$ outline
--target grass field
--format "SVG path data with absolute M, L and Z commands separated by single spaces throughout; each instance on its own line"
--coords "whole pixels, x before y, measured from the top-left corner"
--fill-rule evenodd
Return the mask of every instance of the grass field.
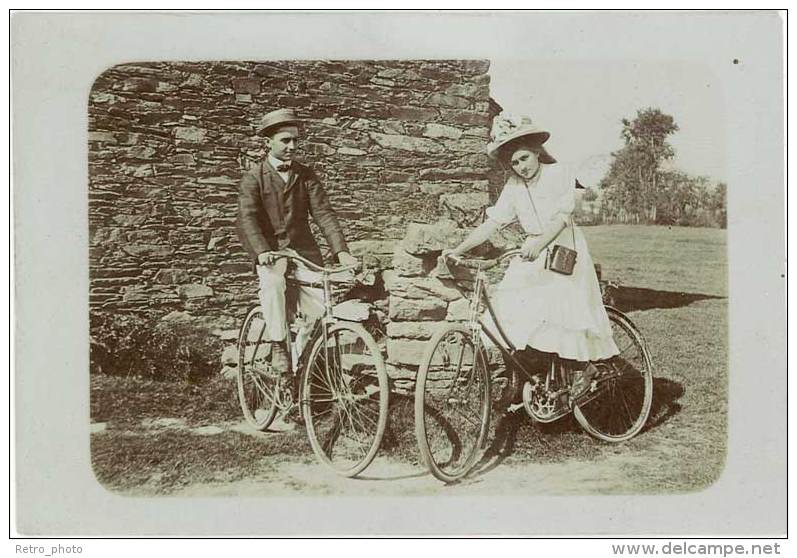
M 621 451 L 636 452 L 651 458 L 628 463 L 627 484 L 622 490 L 629 492 L 657 492 L 690 491 L 707 487 L 720 476 L 725 461 L 727 412 L 727 372 L 728 350 L 726 230 L 637 226 L 598 226 L 584 228 L 593 260 L 601 264 L 604 278 L 620 283 L 620 302 L 627 302 L 624 309 L 646 337 L 654 362 L 654 408 L 651 422 L 646 432 L 624 445 Z M 620 449 L 591 441 L 581 445 L 597 449 L 600 454 L 613 453 Z M 520 443 L 518 453 L 537 453 L 534 443 Z M 585 452 L 584 448 L 570 451 L 560 446 L 551 452 L 561 455 Z M 631 290 L 633 296 L 622 296 L 623 289 Z M 536 436 L 530 432 L 526 439 L 533 440 Z M 550 441 L 550 436 L 536 433 Z
M 721 229 L 667 227 L 657 226 L 613 225 L 608 226 L 583 227 L 582 230 L 587 238 L 593 260 L 601 264 L 604 276 L 628 286 L 659 290 L 713 295 L 727 297 L 726 231 Z
M 594 472 L 595 482 L 578 481 L 578 486 L 564 486 L 560 492 L 637 493 L 667 493 L 700 490 L 719 478 L 725 461 L 727 400 L 727 302 L 726 235 L 724 230 L 634 226 L 584 227 L 594 261 L 601 264 L 604 278 L 618 283 L 616 301 L 646 336 L 654 361 L 654 408 L 647 429 L 622 446 L 604 444 L 583 433 L 571 418 L 545 426 L 536 425 L 519 413 L 499 422 L 492 453 L 500 457 L 500 464 L 483 475 L 498 477 L 502 471 L 523 471 L 530 465 L 580 468 L 582 478 Z M 232 383 L 216 377 L 202 385 L 148 382 L 134 379 L 92 377 L 91 419 L 99 427 L 92 437 L 92 461 L 97 477 L 106 487 L 128 493 L 169 493 L 197 483 L 220 483 L 266 476 L 285 461 L 311 463 L 314 459 L 302 429 L 290 434 L 252 436 L 234 429 L 241 419 Z M 395 397 L 382 455 L 399 462 L 417 463 L 410 399 Z M 225 430 L 208 435 L 202 428 L 222 424 Z M 172 422 L 157 422 L 167 416 Z

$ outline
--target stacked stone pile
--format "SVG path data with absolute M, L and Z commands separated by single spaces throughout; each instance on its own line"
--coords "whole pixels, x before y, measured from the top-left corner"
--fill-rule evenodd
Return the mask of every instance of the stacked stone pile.
M 385 288 L 389 295 L 389 308 L 387 329 L 387 356 L 388 372 L 399 391 L 412 389 L 417 371 L 432 335 L 449 321 L 461 322 L 469 319 L 470 303 L 457 286 L 461 287 L 466 295 L 473 284 L 473 275 L 467 269 L 456 271 L 457 281 L 436 277 L 438 258 L 443 249 L 451 248 L 463 240 L 472 229 L 482 221 L 489 198 L 487 193 L 441 195 L 438 207 L 445 218 L 433 224 L 409 223 L 404 237 L 395 252 L 392 269 L 384 273 Z M 519 240 L 510 232 L 504 231 L 470 253 L 488 259 L 498 255 Z

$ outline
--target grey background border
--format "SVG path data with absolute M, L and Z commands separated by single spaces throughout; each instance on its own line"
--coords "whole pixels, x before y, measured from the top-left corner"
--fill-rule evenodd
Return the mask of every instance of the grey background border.
M 786 347 L 784 195 L 783 24 L 778 13 L 561 13 L 292 13 L 156 13 L 15 13 L 11 21 L 16 315 L 15 361 L 17 530 L 25 535 L 249 535 L 510 534 L 697 535 L 776 536 L 786 533 Z M 729 293 L 730 351 L 729 443 L 726 469 L 717 483 L 703 492 L 666 496 L 358 498 L 130 498 L 107 493 L 94 479 L 89 463 L 88 400 L 87 97 L 94 78 L 111 65 L 128 61 L 244 59 L 539 58 L 558 61 L 593 60 L 685 61 L 722 69 L 729 167 Z M 742 61 L 730 72 L 724 69 L 735 57 Z

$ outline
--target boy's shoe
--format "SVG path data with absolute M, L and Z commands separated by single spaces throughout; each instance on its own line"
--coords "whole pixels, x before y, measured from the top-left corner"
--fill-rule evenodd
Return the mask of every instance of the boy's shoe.
M 297 426 L 296 422 L 289 416 L 289 413 L 279 413 L 274 419 L 267 429 L 274 432 L 290 432 L 295 430 Z
M 593 381 L 599 371 L 592 363 L 588 363 L 584 370 L 577 370 L 573 372 L 573 378 L 571 384 L 570 392 L 571 400 L 579 398 L 587 393 L 590 389 Z
M 294 430 L 303 423 L 303 420 L 298 405 L 293 405 L 287 410 L 281 411 L 274 419 L 268 429 L 275 432 L 290 432 Z

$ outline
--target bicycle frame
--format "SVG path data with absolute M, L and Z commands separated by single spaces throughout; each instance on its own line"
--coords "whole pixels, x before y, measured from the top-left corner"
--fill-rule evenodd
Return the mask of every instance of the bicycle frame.
M 454 279 L 455 286 L 465 298 L 470 298 L 470 310 L 468 323 L 474 332 L 474 336 L 481 347 L 481 335 L 476 335 L 477 331 L 486 335 L 490 340 L 501 352 L 503 357 L 509 361 L 516 369 L 522 371 L 528 378 L 529 374 L 525 367 L 514 355 L 518 350 L 511 342 L 500 324 L 484 287 L 486 280 L 485 268 L 480 264 L 477 268 L 476 279 L 473 292 L 469 297 Z M 498 333 L 497 337 L 481 320 L 479 309 L 480 301 L 484 305 L 492 319 Z M 512 250 L 504 254 L 496 264 L 520 254 L 520 250 Z
M 323 289 L 324 307 L 324 314 L 314 320 L 305 344 L 301 349 L 301 353 L 297 355 L 296 362 L 293 362 L 293 351 L 288 351 L 289 364 L 293 372 L 294 380 L 298 378 L 300 365 L 304 361 L 320 335 L 327 336 L 327 328 L 338 320 L 333 315 L 332 274 L 355 270 L 357 266 L 340 266 L 332 268 L 320 266 L 296 254 L 285 252 L 276 252 L 276 259 L 285 259 L 302 263 L 310 270 L 321 273 L 321 281 L 306 281 L 294 279 L 288 279 L 289 284 Z M 288 342 L 290 342 L 290 330 L 286 311 L 286 329 L 289 333 Z M 294 393 L 296 385 L 290 387 Z
M 504 261 L 520 254 L 520 250 L 511 250 L 502 255 L 497 262 L 485 268 L 480 263 L 477 267 L 476 278 L 473 293 L 469 296 L 454 279 L 455 286 L 465 298 L 470 298 L 470 312 L 468 322 L 478 349 L 482 344 L 481 332 L 499 349 L 506 362 L 516 370 L 522 372 L 526 379 L 533 380 L 532 375 L 527 368 L 514 354 L 520 352 L 509 339 L 502 327 L 484 287 L 487 279 L 485 271 Z M 559 365 L 561 358 L 555 354 L 551 354 L 549 367 L 545 379 L 545 391 L 549 390 L 552 382 L 558 382 L 559 393 L 570 390 L 570 380 L 565 370 Z M 492 332 L 481 319 L 482 313 L 479 312 L 479 303 L 483 303 L 493 321 L 497 335 Z M 611 379 L 610 375 L 603 379 Z M 615 308 L 611 310 L 620 313 Z M 623 317 L 629 322 L 629 318 Z M 590 401 L 586 399 L 582 403 Z
M 612 309 L 609 318 L 627 338 L 628 344 L 618 356 L 624 367 L 618 371 L 614 357 L 589 362 L 591 376 L 569 365 L 570 360 L 553 353 L 542 353 L 545 357 L 539 364 L 527 362 L 522 349 L 515 346 L 499 322 L 485 285 L 489 279 L 485 270 L 519 254 L 520 250 L 512 250 L 491 264 L 467 265 L 476 271 L 473 289 L 468 289 L 453 275 L 438 274 L 439 279 L 450 278 L 462 296 L 470 302 L 468 319 L 465 323 L 446 325 L 432 337 L 419 370 L 415 398 L 416 435 L 423 460 L 434 476 L 445 482 L 453 482 L 468 474 L 489 429 L 489 414 L 499 407 L 508 414 L 523 408 L 537 422 L 550 423 L 572 413 L 583 429 L 596 438 L 610 442 L 625 441 L 639 432 L 649 415 L 652 398 L 652 378 L 650 357 L 636 328 L 620 313 Z M 490 384 L 494 380 L 485 349 L 491 341 L 502 354 L 508 372 L 506 390 L 497 398 L 491 394 Z M 473 367 L 462 369 L 462 358 L 466 346 L 473 347 Z M 466 446 L 458 441 L 463 438 L 474 442 Z M 449 353 L 448 345 L 455 345 L 454 354 Z M 442 373 L 435 377 L 434 363 Z M 627 348 L 636 351 L 623 357 Z M 635 363 L 624 363 L 629 356 Z M 482 364 L 474 375 L 479 359 Z M 470 391 L 472 384 L 479 393 Z
M 333 268 L 322 267 L 296 254 L 288 252 L 275 252 L 275 260 L 284 259 L 300 262 L 312 271 L 320 272 L 321 276 L 321 281 L 306 281 L 293 278 L 287 278 L 288 284 L 323 289 L 324 305 L 324 313 L 313 321 L 304 345 L 294 361 L 293 349 L 288 351 L 288 362 L 293 373 L 290 388 L 291 397 L 295 398 L 298 387 L 296 383 L 301 376 L 299 372 L 302 364 L 307 358 L 308 353 L 316 343 L 321 335 L 327 336 L 327 328 L 338 321 L 333 315 L 332 274 L 355 270 L 356 266 L 340 266 Z M 288 333 L 287 343 L 292 343 L 288 311 L 285 315 L 286 329 Z M 257 343 L 261 341 L 265 327 L 265 323 L 259 334 Z M 325 373 L 329 374 L 328 364 Z M 325 361 L 328 363 L 328 352 Z M 340 283 L 348 283 L 347 280 Z M 328 347 L 324 347 L 327 352 Z M 295 404 L 295 401 L 289 404 Z

